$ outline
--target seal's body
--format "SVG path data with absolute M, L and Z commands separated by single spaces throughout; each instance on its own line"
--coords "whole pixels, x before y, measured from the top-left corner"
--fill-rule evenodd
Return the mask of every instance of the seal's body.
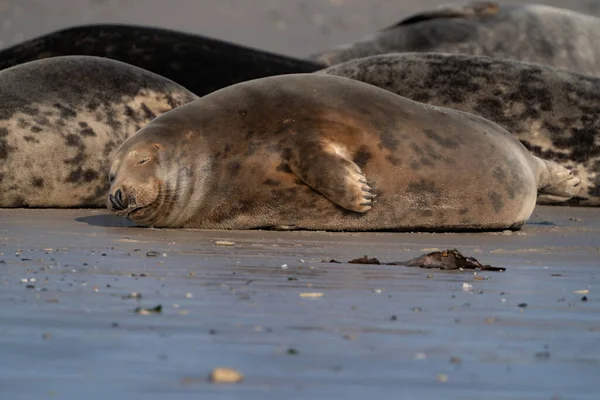
M 595 17 L 560 8 L 534 4 L 499 4 L 487 1 L 468 3 L 464 5 L 447 5 L 417 14 L 362 40 L 311 56 L 314 60 L 331 65 L 366 56 L 396 52 L 435 52 L 480 55 L 546 64 L 559 68 L 596 76 L 600 75 L 600 46 L 600 19 Z
M 197 95 L 201 96 L 230 85 L 248 80 L 283 74 L 313 72 L 325 66 L 318 63 L 276 54 L 198 35 L 151 27 L 108 24 L 78 26 L 53 32 L 0 51 L 0 70 L 27 62 L 45 58 L 60 56 L 81 55 L 104 57 L 127 63 L 161 75 L 183 86 Z
M 539 65 L 508 60 L 498 60 L 487 57 L 451 54 L 419 53 L 404 53 L 375 56 L 354 60 L 331 67 L 320 72 L 360 80 L 416 101 L 477 114 L 504 127 L 515 136 L 534 154 L 572 169 L 582 182 L 582 190 L 579 195 L 562 204 L 589 206 L 600 206 L 600 78 L 591 77 Z M 555 204 L 555 200 L 540 196 L 537 204 Z
M 370 85 L 344 78 L 317 74 L 299 74 L 255 80 L 225 88 L 160 116 L 128 140 L 117 151 L 110 171 L 111 187 L 107 202 L 110 209 L 140 224 L 157 227 L 175 227 L 241 229 L 279 227 L 326 230 L 477 230 L 519 228 L 529 217 L 535 206 L 538 188 L 568 198 L 576 191 L 577 180 L 566 169 L 532 156 L 513 136 L 497 125 L 474 115 L 415 102 Z
M 195 99 L 195 95 L 170 80 L 127 64 L 103 58 L 74 56 L 44 59 L 0 71 L 0 207 L 104 207 L 108 183 L 109 161 L 115 149 L 126 139 L 158 115 Z

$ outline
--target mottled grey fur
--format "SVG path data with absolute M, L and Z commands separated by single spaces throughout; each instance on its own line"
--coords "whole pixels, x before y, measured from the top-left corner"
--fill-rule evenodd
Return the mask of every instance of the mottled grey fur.
M 403 53 L 369 57 L 351 61 L 331 67 L 320 72 L 354 79 L 374 85 L 419 102 L 456 109 L 476 114 L 501 125 L 514 135 L 533 153 L 572 169 L 582 180 L 582 192 L 567 203 L 575 205 L 600 206 L 600 79 L 538 65 L 514 61 L 493 59 L 481 56 L 421 53 Z M 537 202 L 547 204 L 549 199 L 541 195 Z
M 459 53 L 511 59 L 546 64 L 559 68 L 596 76 L 600 75 L 600 18 L 578 13 L 570 10 L 535 4 L 513 4 L 501 5 L 491 2 L 480 2 L 463 5 L 448 5 L 412 16 L 397 24 L 356 42 L 314 55 L 313 59 L 331 65 L 366 56 L 396 52 L 428 52 Z
M 158 115 L 193 100 L 196 96 L 182 87 L 167 79 L 129 64 L 103 58 L 83 56 L 70 56 L 45 59 L 31 62 L 0 71 L 0 207 L 103 207 L 108 186 L 108 167 L 113 151 L 126 139 Z
M 111 166 L 112 185 L 108 197 L 109 208 L 139 223 L 151 226 L 217 229 L 243 229 L 285 226 L 308 229 L 346 230 L 481 230 L 518 228 L 528 219 L 535 206 L 538 188 L 551 195 L 571 197 L 577 190 L 578 179 L 564 168 L 531 155 L 519 141 L 498 125 L 475 115 L 416 102 L 362 82 L 323 74 L 296 74 L 249 81 L 225 88 L 161 115 L 121 145 Z

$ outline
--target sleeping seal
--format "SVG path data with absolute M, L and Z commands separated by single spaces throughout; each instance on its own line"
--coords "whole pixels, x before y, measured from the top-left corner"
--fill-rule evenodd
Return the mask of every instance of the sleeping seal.
M 195 99 L 195 95 L 184 88 L 165 78 L 125 63 L 97 57 L 74 56 L 43 59 L 0 71 L 0 207 L 103 207 L 108 186 L 107 179 L 110 158 L 114 150 L 126 139 L 158 115 Z
M 600 206 L 600 79 L 538 65 L 509 60 L 498 60 L 487 57 L 451 54 L 417 53 L 403 53 L 368 57 L 336 65 L 320 72 L 360 80 L 419 102 L 456 109 L 479 115 L 502 126 L 515 136 L 535 155 L 558 163 L 572 170 L 582 181 L 580 194 L 566 202 L 557 202 L 543 195 L 538 198 L 538 204 L 551 204 L 591 206 Z
M 297 74 L 255 80 L 230 86 L 163 114 L 122 144 L 115 154 L 110 170 L 111 187 L 107 200 L 108 209 L 146 226 L 224 229 L 281 228 L 358 231 L 375 230 L 474 230 L 517 229 L 528 219 L 534 209 L 538 190 L 556 196 L 569 198 L 578 191 L 578 179 L 563 167 L 531 155 L 520 142 L 501 127 L 475 115 L 415 102 L 371 85 L 349 79 L 321 74 Z
M 315 60 L 330 65 L 366 56 L 396 52 L 434 52 L 479 55 L 545 64 L 558 68 L 595 76 L 600 75 L 600 18 L 595 17 L 560 8 L 534 4 L 498 4 L 494 2 L 485 1 L 468 3 L 463 5 L 446 5 L 414 15 L 371 36 L 350 44 L 311 56 Z

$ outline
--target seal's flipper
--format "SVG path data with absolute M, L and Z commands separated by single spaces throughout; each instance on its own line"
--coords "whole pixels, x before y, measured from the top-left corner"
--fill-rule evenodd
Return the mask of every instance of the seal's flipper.
M 538 195 L 547 202 L 562 202 L 576 196 L 581 191 L 580 182 L 580 178 L 574 175 L 572 171 L 555 162 L 539 158 L 534 156 L 534 159 L 537 164 L 537 169 Z
M 292 148 L 287 161 L 289 168 L 306 184 L 343 208 L 361 213 L 366 212 L 372 208 L 375 195 L 361 170 L 349 157 L 346 150 L 336 144 L 317 141 L 303 141 Z
M 446 5 L 416 14 L 405 19 L 391 26 L 384 28 L 383 31 L 392 29 L 398 27 L 435 19 L 464 18 L 482 17 L 497 14 L 499 10 L 499 6 L 496 2 L 482 1 L 476 1 L 468 4 Z

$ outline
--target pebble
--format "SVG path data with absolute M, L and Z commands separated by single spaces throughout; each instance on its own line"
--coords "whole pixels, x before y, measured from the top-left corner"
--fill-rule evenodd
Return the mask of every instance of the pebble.
M 229 241 L 215 241 L 214 244 L 218 246 L 231 246 L 235 245 L 235 242 Z
M 303 298 L 318 298 L 323 296 L 324 294 L 320 292 L 302 292 L 304 293 L 300 293 L 300 297 Z
M 231 368 L 221 367 L 213 369 L 210 375 L 210 381 L 213 383 L 237 383 L 242 382 L 244 377 L 243 374 L 236 370 Z

